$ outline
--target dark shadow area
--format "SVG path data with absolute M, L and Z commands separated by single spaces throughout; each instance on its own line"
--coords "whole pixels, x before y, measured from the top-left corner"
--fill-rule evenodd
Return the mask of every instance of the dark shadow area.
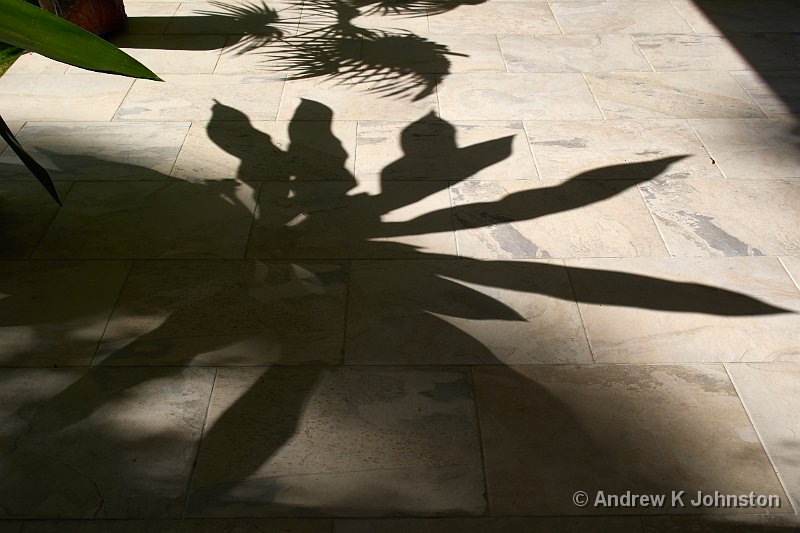
M 167 257 L 176 242 L 196 244 L 188 257 L 203 258 L 203 233 L 227 220 L 255 216 L 248 261 L 174 262 L 168 271 L 147 261 L 135 263 L 112 320 L 124 326 L 108 329 L 93 361 L 104 368 L 65 370 L 71 378 L 42 386 L 57 393 L 32 398 L 16 409 L 25 422 L 8 453 L 17 460 L 11 481 L 29 495 L 46 486 L 39 467 L 48 468 L 93 494 L 69 503 L 82 516 L 200 516 L 205 517 L 318 515 L 481 514 L 485 504 L 475 439 L 472 388 L 512 392 L 494 412 L 479 413 L 482 422 L 502 420 L 504 402 L 529 408 L 532 435 L 551 436 L 531 459 L 548 463 L 540 484 L 568 472 L 578 482 L 592 477 L 605 490 L 643 487 L 656 492 L 705 481 L 666 460 L 650 475 L 638 468 L 654 457 L 631 436 L 619 438 L 636 406 L 632 400 L 594 413 L 607 422 L 607 432 L 588 434 L 581 424 L 588 407 L 602 405 L 602 398 L 575 403 L 569 390 L 554 393 L 547 380 L 560 369 L 534 366 L 520 374 L 490 345 L 451 319 L 519 323 L 535 330 L 537 317 L 491 295 L 497 288 L 564 301 L 729 316 L 770 315 L 789 311 L 743 294 L 711 286 L 621 272 L 562 266 L 552 262 L 478 260 L 424 251 L 411 244 L 386 239 L 509 223 L 567 211 L 610 198 L 659 175 L 681 156 L 591 170 L 562 183 L 511 194 L 498 201 L 468 204 L 422 214 L 405 222 L 385 222 L 385 215 L 435 195 L 511 155 L 510 136 L 460 147 L 455 127 L 431 113 L 406 127 L 399 137 L 404 155 L 382 169 L 380 195 L 350 194 L 358 183 L 345 164 L 348 154 L 332 130 L 333 110 L 304 99 L 289 124 L 290 144 L 284 151 L 237 110 L 216 103 L 206 132 L 215 144 L 239 160 L 236 180 L 185 182 L 168 178 L 129 185 L 149 200 L 112 206 L 91 238 L 95 243 L 115 239 L 121 225 L 136 228 L 127 244 L 131 257 Z M 81 284 L 40 286 L 33 274 L 26 290 L 1 287 L 0 312 L 6 326 L 29 326 L 31 338 L 73 334 L 104 315 L 105 301 L 87 302 L 78 317 L 68 306 L 43 312 L 36 304 L 60 289 L 66 302 Z M 114 422 L 128 401 L 158 413 L 160 393 L 199 417 L 175 426 L 167 415 L 158 415 L 141 437 Z M 59 516 L 55 502 L 32 507 L 8 495 L 4 516 Z M 36 459 L 52 445 L 67 447 L 73 441 L 64 463 Z M 193 396 L 209 393 L 212 382 L 219 388 L 203 428 L 205 405 Z M 84 364 L 85 345 L 75 346 L 75 360 L 63 352 L 57 365 Z M 535 362 L 564 363 L 545 341 Z M 28 353 L 21 349 L 3 365 L 23 366 L 42 346 Z M 118 450 L 124 460 L 111 471 L 98 472 L 111 457 L 101 450 Z M 601 366 L 585 372 L 599 380 L 626 379 Z M 420 489 L 427 499 L 391 491 L 405 481 Z M 293 457 L 290 443 L 308 439 L 306 458 Z M 111 163 L 109 173 L 135 176 L 136 167 Z M 344 339 L 346 284 L 350 284 L 347 309 L 354 324 Z M 552 324 L 550 336 L 568 339 L 567 324 Z M 447 500 L 447 494 L 461 494 L 462 486 L 480 488 L 462 500 Z M 311 474 L 317 488 L 314 494 L 297 493 Z M 725 392 L 723 384 L 710 378 L 701 387 Z M 169 208 L 186 201 L 193 207 L 177 216 Z M 200 430 L 204 435 L 195 467 L 192 462 Z M 79 198 L 69 193 L 62 217 Z M 144 476 L 136 463 L 140 457 L 151 466 Z M 325 424 L 307 426 L 309 411 Z M 64 481 L 54 492 L 66 496 L 70 484 Z M 68 331 L 53 330 L 51 323 L 72 324 Z M 182 493 L 194 471 L 185 508 Z M 90 271 L 79 279 L 98 286 Z M 89 169 L 101 162 L 82 156 Z M 417 382 L 418 396 L 404 391 Z M 469 372 L 464 365 L 491 367 Z M 191 365 L 223 367 L 218 372 Z M 190 459 L 173 465 L 176 454 Z M 579 450 L 594 451 L 575 460 Z M 270 461 L 283 466 L 271 473 Z M 437 497 L 423 492 L 435 486 Z
M 264 3 L 229 4 L 212 2 L 215 10 L 206 10 L 189 17 L 134 17 L 131 23 L 148 27 L 169 25 L 167 36 L 139 36 L 135 39 L 118 41 L 123 47 L 166 49 L 176 45 L 183 49 L 213 49 L 221 47 L 221 43 L 198 40 L 191 42 L 176 37 L 208 33 L 233 35 L 234 41 L 227 41 L 225 54 L 258 54 L 264 57 L 264 69 L 287 73 L 289 79 L 324 77 L 343 83 L 356 85 L 386 97 L 407 97 L 417 100 L 431 94 L 439 78 L 446 76 L 450 70 L 450 56 L 464 56 L 450 51 L 448 47 L 407 31 L 386 31 L 363 28 L 352 22 L 356 17 L 373 14 L 406 17 L 431 13 L 443 13 L 464 4 L 482 3 L 474 0 L 462 1 L 413 0 L 398 2 L 370 2 L 354 4 L 338 0 L 324 0 L 310 3 L 295 1 L 277 11 Z
M 737 0 L 722 2 L 711 0 L 692 0 L 698 9 L 729 41 L 750 64 L 768 91 L 772 92 L 789 113 L 796 118 L 800 112 L 800 35 L 797 21 L 800 20 L 800 4 L 791 0 L 767 0 L 763 1 Z M 762 108 L 767 107 L 767 115 L 771 118 L 785 114 L 770 112 L 770 95 L 757 89 L 748 91 L 757 93 L 756 100 Z M 794 135 L 800 137 L 800 125 L 795 124 Z

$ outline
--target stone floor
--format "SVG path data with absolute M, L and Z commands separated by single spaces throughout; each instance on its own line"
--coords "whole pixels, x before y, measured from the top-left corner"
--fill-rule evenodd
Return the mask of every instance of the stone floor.
M 92 73 L 26 54 L 0 80 L 0 111 L 28 150 L 52 172 L 64 204 L 59 209 L 5 146 L 0 146 L 0 384 L 0 532 L 504 532 L 800 531 L 800 141 L 800 71 L 799 4 L 790 0 L 562 0 L 389 0 L 244 2 L 126 0 L 129 29 L 112 40 L 161 76 L 164 84 Z M 697 492 L 775 497 L 779 505 L 692 505 Z M 622 495 L 665 495 L 664 504 L 603 499 Z

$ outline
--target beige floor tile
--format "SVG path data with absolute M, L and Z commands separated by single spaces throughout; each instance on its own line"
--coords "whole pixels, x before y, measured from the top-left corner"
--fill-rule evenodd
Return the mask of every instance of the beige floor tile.
M 368 13 L 364 9 L 364 14 L 351 20 L 351 24 L 359 28 L 375 31 L 410 33 L 426 36 L 431 33 L 427 16 L 383 15 L 379 13 Z M 336 15 L 320 16 L 319 10 L 315 11 L 304 5 L 303 15 L 301 21 L 300 32 L 309 27 L 315 27 L 321 22 L 328 24 L 336 24 Z M 327 13 L 334 14 L 329 9 Z
M 303 258 L 307 259 L 412 258 L 424 253 L 457 254 L 450 217 L 437 218 L 436 224 L 422 228 L 410 222 L 428 213 L 445 213 L 451 205 L 446 182 L 399 182 L 383 184 L 381 194 L 350 193 L 355 184 L 343 181 L 339 183 L 262 183 L 259 204 L 260 218 L 256 218 L 248 248 L 248 257 L 279 259 Z
M 29 154 L 41 165 L 47 169 L 54 180 L 80 181 L 85 180 L 109 181 L 122 180 L 166 181 L 176 159 L 189 127 L 189 122 L 133 123 L 110 122 L 29 122 L 18 135 L 19 140 Z M 8 150 L 0 158 L 0 175 L 5 180 L 30 180 L 30 173 L 12 151 Z
M 1 319 L 0 366 L 18 366 L 89 365 L 129 268 L 129 264 L 117 261 L 94 261 L 90 262 L 10 261 L 0 263 L 3 297 L 0 312 Z
M 552 3 L 551 7 L 559 25 L 565 34 L 624 33 L 689 33 L 693 31 L 671 4 L 636 0 L 588 0 L 581 2 Z
M 229 36 L 226 40 L 226 44 L 220 55 L 214 70 L 214 74 L 232 74 L 280 72 L 285 70 L 285 65 L 275 60 L 277 54 L 282 48 L 279 41 L 250 48 L 255 42 L 242 36 Z
M 663 257 L 668 255 L 649 213 L 633 181 L 588 179 L 550 186 L 520 182 L 477 181 L 460 184 L 452 189 L 456 233 L 459 255 L 483 259 L 521 259 L 587 257 Z
M 204 517 L 302 515 L 348 516 L 482 514 L 486 506 L 478 436 L 470 380 L 463 372 L 408 369 L 325 369 L 321 367 L 292 368 L 219 370 L 188 502 L 187 515 Z M 233 446 L 235 454 L 227 453 Z
M 216 180 L 238 178 L 247 182 L 260 181 L 288 181 L 295 179 L 306 181 L 347 180 L 352 178 L 356 148 L 356 123 L 352 121 L 337 121 L 332 122 L 312 121 L 277 121 L 194 123 L 182 148 L 171 176 L 191 181 Z
M 594 357 L 597 362 L 657 363 L 735 361 L 751 362 L 780 360 L 797 361 L 800 357 L 800 294 L 776 258 L 758 257 L 752 258 L 587 259 L 567 262 Z
M 85 121 L 89 120 L 102 121 L 111 119 L 134 82 L 132 79 L 106 74 L 82 75 L 39 74 L 37 75 L 24 75 L 4 76 L 0 85 L 0 98 L 3 118 L 10 121 L 41 120 L 68 120 Z M 70 105 L 64 105 L 67 100 Z
M 165 183 L 136 182 L 76 183 L 34 255 L 39 258 L 242 258 L 255 207 L 256 191 L 244 184 L 234 181 L 195 183 L 174 181 Z
M 783 502 L 783 509 L 788 512 L 792 506 L 796 509 L 800 507 L 800 464 L 796 461 L 800 439 L 800 363 L 752 363 L 750 364 L 726 364 L 727 369 L 759 435 L 793 503 L 787 501 Z
M 457 260 L 417 261 L 358 262 L 354 264 L 349 304 L 345 363 L 357 365 L 418 364 L 543 364 L 590 363 L 591 359 L 566 272 L 561 262 L 516 262 Z
M 730 179 L 789 178 L 800 177 L 800 154 L 797 149 L 794 131 L 794 120 L 750 120 L 692 120 L 690 123 L 725 176 Z
M 7 369 L 0 373 L 3 421 L 2 467 L 5 474 L 0 482 L 4 502 L 2 513 L 4 517 L 44 518 L 119 518 L 128 517 L 177 518 L 181 516 L 184 498 L 214 380 L 214 369 L 126 369 L 122 370 Z
M 338 81 L 322 78 L 287 81 L 281 103 L 278 119 L 289 120 L 302 100 L 306 99 L 321 103 L 333 111 L 334 120 L 414 120 L 436 107 L 436 99 L 430 94 L 411 101 L 433 87 L 427 85 L 432 78 L 426 77 L 422 79 L 413 78 L 400 81 L 391 87 L 402 89 L 406 91 L 404 98 L 384 97 L 379 78 L 372 81 L 368 79 L 361 83 L 354 82 L 350 85 L 345 78 Z
M 726 33 L 717 26 L 707 12 L 702 8 L 708 5 L 704 3 L 701 8 L 695 0 L 671 0 L 670 3 L 680 14 L 689 25 L 694 33 L 706 35 L 723 35 Z
M 26 528 L 29 533 L 139 533 L 143 531 L 158 531 L 162 533 L 256 533 L 270 532 L 291 533 L 333 533 L 331 520 L 321 519 L 256 519 L 241 518 L 228 520 L 210 519 L 152 520 L 121 520 L 107 521 L 90 520 L 48 521 L 44 520 L 26 523 Z
M 564 533 L 568 532 L 579 533 L 600 533 L 611 531 L 622 533 L 642 533 L 639 518 L 627 517 L 547 517 L 525 518 L 512 517 L 510 518 L 455 518 L 417 519 L 409 518 L 403 519 L 339 520 L 335 521 L 335 533 L 370 533 L 378 530 L 384 533 L 404 533 L 411 530 L 417 533 Z
M 482 369 L 474 372 L 491 512 L 501 515 L 582 514 L 628 514 L 701 513 L 705 510 L 671 505 L 671 490 L 695 494 L 697 490 L 742 493 L 784 494 L 724 368 L 715 365 L 687 366 L 606 365 L 602 366 L 549 366 Z M 608 494 L 666 494 L 664 507 L 606 507 L 594 505 L 599 491 Z M 575 491 L 585 491 L 591 502 L 581 508 L 572 503 Z
M 164 76 L 165 83 L 142 80 L 137 80 L 114 117 L 121 120 L 172 120 L 176 121 L 217 119 L 224 120 L 273 120 L 276 116 L 284 83 L 283 77 L 277 74 L 255 75 L 175 74 Z M 216 101 L 235 109 L 222 116 L 212 118 L 212 110 Z
M 712 118 L 763 117 L 763 113 L 736 81 L 728 72 L 708 72 L 630 73 L 590 74 L 585 77 L 606 119 L 669 118 Z
M 412 123 L 361 121 L 358 126 L 356 175 L 360 178 L 388 181 L 431 179 L 460 181 L 465 179 L 536 180 L 537 174 L 522 124 L 518 122 L 446 122 L 432 113 Z
M 139 35 L 123 35 L 110 41 L 115 45 L 145 65 L 158 75 L 179 73 L 188 74 L 211 74 L 214 70 L 226 40 L 226 36 L 212 35 L 171 36 Z
M 768 117 L 791 117 L 800 113 L 800 78 L 799 72 L 733 72 L 733 76 L 742 86 L 754 100 Z
M 151 1 L 129 1 L 125 1 L 125 9 L 127 16 L 127 20 L 124 27 L 121 32 L 122 35 L 158 35 L 163 34 L 180 4 L 179 2 Z
M 754 70 L 782 70 L 794 67 L 790 60 L 782 55 L 764 35 L 736 35 L 734 42 L 723 36 L 687 34 L 663 34 L 655 35 L 641 34 L 633 36 L 636 43 L 656 71 Z
M 44 188 L 31 175 L 27 182 L 12 183 L 5 181 L 0 184 L 0 256 L 4 259 L 12 259 L 28 258 L 43 235 L 58 211 L 58 205 Z M 71 185 L 70 183 L 59 183 L 56 187 L 59 197 L 63 200 Z
M 538 120 L 603 118 L 582 76 L 576 73 L 470 73 L 452 75 L 445 79 L 438 89 L 442 118 L 449 120 Z
M 673 256 L 702 256 L 793 255 L 800 254 L 800 215 L 796 208 L 800 199 L 800 182 L 791 180 L 676 180 L 660 179 L 642 186 L 644 197 Z
M 212 0 L 203 2 L 181 2 L 165 31 L 166 34 L 177 34 L 250 35 L 259 36 L 252 41 L 257 42 L 270 41 L 283 35 L 292 34 L 296 31 L 301 11 L 298 3 L 290 2 L 237 1 L 221 3 Z
M 655 158 L 686 155 L 686 158 L 673 162 L 660 176 L 667 178 L 687 178 L 691 177 L 720 178 L 721 174 L 700 141 L 685 120 L 671 119 L 653 120 L 563 121 L 534 121 L 525 123 L 529 140 L 543 180 L 567 179 L 591 169 L 623 163 L 618 172 L 618 179 L 639 179 L 640 167 L 629 164 L 651 161 Z
M 796 531 L 800 526 L 800 515 L 779 515 L 712 515 L 700 517 L 694 516 L 649 517 L 643 518 L 644 533 L 764 533 Z
M 135 264 L 107 327 L 94 364 L 119 366 L 256 365 L 335 362 L 341 358 L 344 335 L 344 320 L 347 273 L 341 264 L 309 264 L 265 263 L 258 261 L 144 261 Z
M 431 16 L 429 21 L 432 34 L 445 34 L 449 33 L 462 34 L 559 34 L 560 30 L 547 3 L 541 2 L 530 2 L 498 0 L 479 4 L 463 6 L 457 9 L 442 14 Z
M 49 74 L 64 74 L 69 67 L 67 64 L 50 59 L 36 53 L 28 52 L 19 57 L 3 75 L 28 74 L 26 75 Z
M 509 72 L 593 72 L 616 71 L 652 71 L 642 54 L 635 46 L 630 36 L 621 34 L 586 35 L 502 35 L 498 37 Z

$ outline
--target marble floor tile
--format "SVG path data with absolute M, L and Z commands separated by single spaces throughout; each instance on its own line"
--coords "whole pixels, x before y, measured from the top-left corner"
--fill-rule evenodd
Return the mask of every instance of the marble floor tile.
M 343 347 L 347 271 L 341 264 L 287 263 L 266 263 L 258 261 L 195 261 L 144 261 L 135 263 L 103 336 L 94 364 L 119 366 L 260 365 L 339 361 Z
M 800 214 L 796 208 L 800 199 L 800 182 L 793 180 L 680 180 L 658 179 L 641 187 L 646 202 L 672 255 L 681 257 L 694 256 L 767 256 L 800 254 Z
M 724 36 L 726 32 L 718 27 L 703 8 L 699 7 L 699 3 L 694 0 L 671 0 L 670 3 L 689 25 L 695 34 Z
M 66 201 L 34 254 L 38 258 L 224 258 L 242 258 L 255 209 L 256 190 L 235 180 L 198 183 L 175 181 L 163 183 L 141 182 L 79 182 L 74 185 Z
M 226 37 L 218 35 L 171 35 L 167 36 L 155 35 L 132 35 L 128 34 L 111 39 L 113 44 L 145 65 L 158 75 L 179 73 L 188 74 L 211 74 L 214 70 L 226 41 Z
M 402 5 L 398 5 L 398 14 L 388 13 L 384 14 L 377 10 L 371 11 L 367 8 L 362 10 L 362 14 L 352 19 L 351 24 L 360 29 L 370 30 L 377 33 L 383 32 L 396 33 L 412 33 L 418 35 L 427 36 L 430 32 L 429 20 L 427 16 L 420 16 L 416 14 L 406 14 L 402 12 Z M 300 27 L 301 33 L 304 29 L 317 26 L 321 22 L 326 25 L 336 24 L 336 16 L 332 10 L 328 9 L 323 13 L 318 9 L 309 9 L 309 5 L 313 6 L 313 4 L 304 4 Z
M 0 311 L 0 366 L 80 366 L 89 364 L 102 334 L 129 269 L 129 263 L 120 261 L 5 261 L 0 263 L 0 292 L 4 295 Z
M 333 533 L 333 521 L 322 519 L 257 519 L 239 518 L 229 520 L 219 519 L 142 520 L 101 520 L 39 521 L 26 523 L 26 533 L 139 533 L 143 531 L 157 531 L 161 533 Z
M 0 372 L 3 426 L 0 490 L 3 498 L 2 516 L 6 518 L 177 518 L 181 516 L 185 493 L 192 468 L 214 380 L 214 369 L 6 369 Z
M 586 79 L 606 119 L 693 118 L 740 118 L 763 117 L 763 113 L 738 83 L 728 72 L 707 71 L 703 72 L 636 73 L 587 74 Z
M 88 121 L 105 121 L 111 119 L 135 80 L 118 76 L 99 74 L 92 76 L 86 75 L 39 74 L 33 75 L 22 75 L 4 76 L 0 85 L 0 112 L 5 120 L 13 121 L 38 120 L 52 121 L 65 120 Z M 69 105 L 65 105 L 65 101 L 69 101 Z
M 778 515 L 730 515 L 682 516 L 644 517 L 643 521 L 644 533 L 780 533 L 800 530 L 800 515 L 792 515 L 780 514 Z
M 248 257 L 267 259 L 358 259 L 381 258 L 416 258 L 425 253 L 457 254 L 451 219 L 449 215 L 450 201 L 446 182 L 409 181 L 383 184 L 381 194 L 371 195 L 365 193 L 349 194 L 356 183 L 343 182 L 322 182 L 262 183 L 259 204 L 260 217 L 255 220 L 247 253 Z M 418 225 L 417 221 L 432 212 L 435 219 L 432 224 Z
M 800 72 L 732 72 L 733 77 L 738 81 L 768 117 L 792 117 L 800 114 Z
M 593 72 L 616 71 L 651 71 L 650 66 L 629 35 L 620 34 L 566 35 L 532 35 L 502 35 L 498 38 L 509 72 Z
M 25 74 L 29 75 L 46 74 L 64 74 L 69 67 L 67 64 L 59 62 L 33 52 L 28 52 L 18 57 L 3 75 L 9 75 Z
M 0 256 L 4 259 L 20 259 L 29 257 L 58 211 L 58 205 L 43 187 L 31 176 L 27 182 L 14 183 L 5 181 L 0 184 Z M 71 183 L 59 183 L 56 187 L 59 197 L 63 199 L 71 187 Z
M 407 90 L 403 97 L 384 97 L 378 76 L 371 82 L 369 78 L 360 83 L 358 80 L 318 78 L 287 81 L 277 119 L 290 120 L 302 100 L 311 100 L 322 104 L 332 110 L 334 120 L 415 120 L 436 107 L 436 98 L 431 94 L 423 94 L 434 87 L 426 85 L 431 79 L 428 74 L 425 79 L 400 80 L 394 88 Z
M 304 516 L 481 515 L 486 507 L 478 432 L 475 417 L 471 382 L 464 372 L 449 370 L 287 367 L 268 369 L 221 369 L 218 374 L 186 510 L 188 516 L 221 517 Z
M 166 181 L 173 166 L 190 125 L 188 122 L 132 123 L 110 122 L 28 122 L 17 137 L 20 142 L 39 164 L 46 168 L 54 180 L 75 181 L 91 180 L 96 181 L 138 180 L 145 181 Z M 8 149 L 0 158 L 0 175 L 3 180 L 31 180 L 31 174 L 13 152 Z
M 722 178 L 721 174 L 697 136 L 684 119 L 653 119 L 649 120 L 567 121 L 533 121 L 525 123 L 527 135 L 543 180 L 563 180 L 579 175 L 587 170 L 612 165 L 618 165 L 617 179 L 640 179 L 641 168 L 633 163 L 644 163 L 658 157 L 677 157 L 685 154 L 685 158 L 674 162 L 660 175 L 665 178 Z
M 723 368 L 717 365 L 687 366 L 607 365 L 599 366 L 535 366 L 482 369 L 473 371 L 485 460 L 490 512 L 500 515 L 587 514 L 679 514 L 713 511 L 669 504 L 671 491 L 711 491 L 784 495 L 770 463 Z M 598 490 L 606 494 L 667 494 L 664 507 L 596 507 Z M 579 508 L 572 501 L 576 490 L 586 491 L 591 504 Z
M 507 181 L 499 182 L 479 181 L 463 183 L 452 188 L 456 236 L 459 256 L 485 259 L 534 259 L 584 257 L 663 257 L 669 255 L 633 180 L 578 180 L 551 185 Z
M 253 41 L 262 43 L 296 31 L 301 11 L 299 3 L 277 1 L 238 1 L 222 3 L 212 0 L 203 2 L 192 1 L 180 3 L 165 31 L 166 34 L 249 35 L 259 36 Z
M 116 120 L 155 120 L 159 121 L 210 120 L 272 120 L 276 117 L 284 83 L 283 76 L 275 74 L 251 75 L 177 74 L 163 76 L 164 83 L 142 80 L 137 80 L 115 114 Z M 220 116 L 212 116 L 212 109 L 217 100 L 232 110 Z
M 796 460 L 800 446 L 800 417 L 797 416 L 800 411 L 800 363 L 740 363 L 725 365 L 748 413 L 792 501 L 784 503 L 783 507 L 787 510 L 800 508 L 800 465 Z
M 730 179 L 752 179 L 793 178 L 800 177 L 800 153 L 797 148 L 797 135 L 794 131 L 795 123 L 791 120 L 771 119 L 749 120 L 691 120 L 690 123 L 724 175 Z
M 354 263 L 348 315 L 345 364 L 362 365 L 412 364 L 432 365 L 449 364 L 543 364 L 588 363 L 591 359 L 566 272 L 561 262 L 515 262 L 460 260 L 378 261 Z
M 292 123 L 288 121 L 224 122 L 214 123 L 194 122 L 178 157 L 171 176 L 191 181 L 218 180 L 238 178 L 246 182 L 263 181 L 283 181 L 298 180 L 307 181 L 352 180 L 356 149 L 356 122 L 338 120 L 333 122 L 313 121 L 300 121 Z
M 722 36 L 689 34 L 639 34 L 634 36 L 635 43 L 657 72 L 680 71 L 733 70 L 781 70 L 793 68 L 792 62 L 780 53 L 776 47 L 763 35 L 738 35 L 731 39 Z
M 387 181 L 422 180 L 447 180 L 460 181 L 465 179 L 506 180 L 535 180 L 537 176 L 536 168 L 528 145 L 522 123 L 515 121 L 448 122 L 440 119 L 434 114 L 429 114 L 410 124 L 397 122 L 359 121 L 358 128 L 356 174 L 360 178 Z
M 180 4 L 179 2 L 165 1 L 135 1 L 129 0 L 125 2 L 125 9 L 127 17 L 126 23 L 122 31 L 122 35 L 158 35 L 163 34 Z
M 559 25 L 565 34 L 626 33 L 691 33 L 691 28 L 671 4 L 664 2 L 654 2 L 635 0 L 587 0 L 583 2 L 555 2 L 550 5 Z
M 642 533 L 639 518 L 629 517 L 543 517 L 527 518 L 517 517 L 506 517 L 502 518 L 451 518 L 421 519 L 381 519 L 335 520 L 335 533 L 370 533 L 378 530 L 384 533 L 404 533 L 410 531 L 418 533 L 599 533 L 614 531 L 621 533 Z
M 442 118 L 448 120 L 527 120 L 582 119 L 603 118 L 582 75 L 574 73 L 469 73 L 452 75 L 444 79 L 438 90 Z
M 738 258 L 584 259 L 567 261 L 582 317 L 595 360 L 599 363 L 632 363 L 797 361 L 800 357 L 800 293 L 776 258 L 765 257 Z
M 445 13 L 431 16 L 429 22 L 432 34 L 559 34 L 560 30 L 547 3 L 541 2 L 531 2 L 498 0 L 496 1 L 464 6 Z

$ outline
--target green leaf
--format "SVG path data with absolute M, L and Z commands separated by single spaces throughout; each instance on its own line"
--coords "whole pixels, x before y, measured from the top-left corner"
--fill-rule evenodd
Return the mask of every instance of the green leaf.
M 90 70 L 152 80 L 161 81 L 159 77 L 135 59 L 118 48 L 99 37 L 46 11 L 29 4 L 23 0 L 0 0 L 0 41 L 35 52 L 60 62 Z
M 21 146 L 1 116 L 0 117 L 0 138 L 6 141 L 11 148 L 25 165 L 34 175 L 58 204 L 61 205 L 61 202 L 52 180 L 48 172 L 31 157 Z

